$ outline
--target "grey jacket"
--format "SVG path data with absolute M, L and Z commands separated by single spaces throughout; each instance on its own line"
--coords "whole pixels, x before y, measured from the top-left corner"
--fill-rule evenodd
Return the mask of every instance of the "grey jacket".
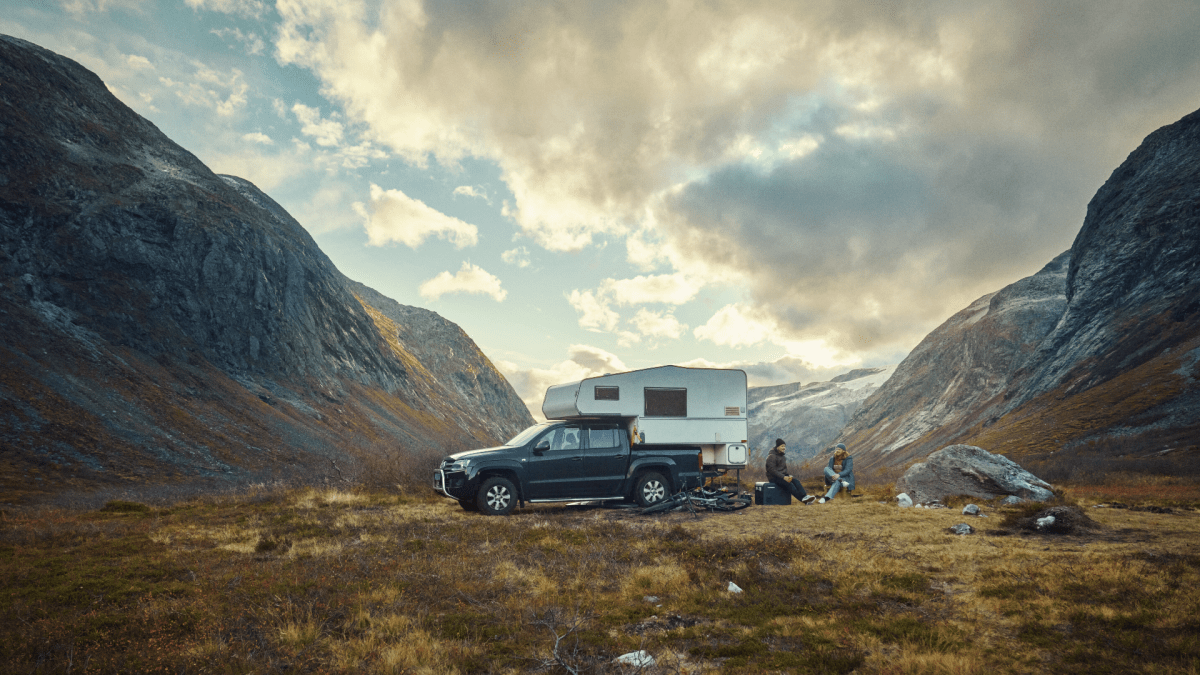
M 853 490 L 855 487 L 855 481 L 853 473 L 853 458 L 848 456 L 842 463 L 843 467 L 838 479 L 849 483 L 847 490 Z M 833 481 L 833 475 L 838 472 L 834 471 L 835 458 L 831 457 L 827 466 L 824 471 L 824 481 L 826 485 L 832 485 Z

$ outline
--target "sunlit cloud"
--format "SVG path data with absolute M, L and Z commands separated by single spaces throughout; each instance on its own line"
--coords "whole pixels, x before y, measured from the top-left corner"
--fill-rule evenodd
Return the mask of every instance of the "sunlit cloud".
M 681 323 L 674 315 L 666 312 L 659 312 L 651 311 L 643 307 L 636 312 L 630 323 L 634 324 L 641 335 L 652 338 L 678 339 L 687 329 L 686 325 Z
M 460 270 L 453 275 L 445 271 L 422 283 L 419 288 L 420 295 L 431 300 L 436 300 L 444 295 L 461 293 L 470 294 L 480 294 L 490 296 L 497 302 L 502 302 L 507 295 L 507 291 L 501 288 L 501 280 L 479 267 L 468 262 L 464 262 Z
M 431 236 L 447 240 L 460 249 L 478 244 L 478 231 L 475 226 L 437 211 L 419 200 L 408 196 L 398 189 L 385 190 L 373 183 L 370 188 L 370 207 L 360 202 L 353 203 L 353 210 L 362 217 L 369 244 L 373 246 L 382 246 L 388 243 L 397 242 L 415 249 Z
M 603 301 L 597 298 L 592 291 L 573 290 L 568 294 L 567 299 L 569 303 L 579 314 L 579 326 L 589 330 L 608 332 L 615 331 L 620 320 L 620 316 Z

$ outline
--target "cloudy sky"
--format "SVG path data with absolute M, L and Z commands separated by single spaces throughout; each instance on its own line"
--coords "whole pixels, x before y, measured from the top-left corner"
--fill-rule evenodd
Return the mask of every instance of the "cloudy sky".
M 976 298 L 1034 272 L 1072 244 L 1094 191 L 1148 133 L 1200 107 L 1200 4 L 1194 0 L 1086 1 L 668 0 L 541 2 L 466 0 L 0 0 L 0 30 L 64 54 L 99 74 L 116 95 L 215 170 L 253 181 L 293 213 L 344 273 L 406 304 L 428 307 L 464 327 L 537 412 L 545 386 L 604 372 L 669 364 L 744 367 L 755 384 L 823 380 L 851 368 L 896 363 L 937 325 Z

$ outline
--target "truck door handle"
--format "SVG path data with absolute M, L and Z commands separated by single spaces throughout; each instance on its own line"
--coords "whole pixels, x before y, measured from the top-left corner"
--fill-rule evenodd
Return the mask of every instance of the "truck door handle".
M 574 458 L 574 461 L 583 461 L 583 457 L 579 456 Z
M 611 456 L 614 458 L 621 458 L 625 456 L 625 454 L 623 453 L 618 453 Z

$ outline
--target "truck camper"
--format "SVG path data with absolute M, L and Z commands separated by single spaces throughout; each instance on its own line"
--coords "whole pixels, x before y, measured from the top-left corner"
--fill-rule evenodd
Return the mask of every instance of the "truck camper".
M 434 490 L 457 500 L 463 508 L 491 514 L 508 514 L 517 503 L 590 500 L 632 500 L 645 507 L 659 502 L 675 492 L 700 486 L 705 478 L 745 467 L 748 459 L 747 434 L 747 380 L 745 371 L 666 366 L 605 375 L 549 387 L 541 410 L 548 421 L 526 430 L 501 447 L 458 453 L 445 458 L 433 476 Z

